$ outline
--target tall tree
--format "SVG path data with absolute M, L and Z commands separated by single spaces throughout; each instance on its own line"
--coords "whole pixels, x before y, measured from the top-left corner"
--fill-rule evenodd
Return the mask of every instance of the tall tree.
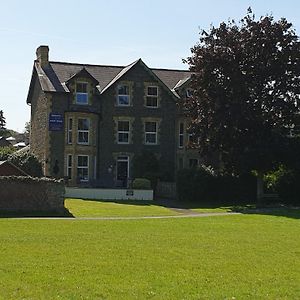
M 0 129 L 3 129 L 1 130 L 5 129 L 6 124 L 6 120 L 3 114 L 3 112 L 4 111 L 0 110 Z
M 6 118 L 4 117 L 3 110 L 0 110 L 0 136 L 5 136 L 7 131 L 6 128 Z
M 293 29 L 292 24 L 283 18 L 277 21 L 271 16 L 265 16 L 257 20 L 249 7 L 245 17 L 239 22 L 231 21 L 222 23 L 216 28 L 212 26 L 208 32 L 204 31 L 200 34 L 200 41 L 191 50 L 192 55 L 185 60 L 194 74 L 191 83 L 194 90 L 194 97 L 186 99 L 186 106 L 192 121 L 191 129 L 199 139 L 199 147 L 201 156 L 207 156 L 213 152 L 220 152 L 223 169 L 229 172 L 238 174 L 248 170 L 258 170 L 258 197 L 262 196 L 261 184 L 263 173 L 270 169 L 282 159 L 283 147 L 288 144 L 287 131 L 293 124 L 295 115 L 299 110 L 300 78 L 300 45 L 299 40 Z

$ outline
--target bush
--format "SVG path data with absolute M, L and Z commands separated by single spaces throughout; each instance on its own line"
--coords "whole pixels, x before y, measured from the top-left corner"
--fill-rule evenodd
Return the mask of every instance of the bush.
M 229 175 L 217 175 L 209 168 L 203 166 L 198 169 L 188 169 L 180 170 L 177 175 L 177 196 L 180 201 L 194 202 L 208 205 L 231 204 L 238 204 L 249 203 L 255 201 L 256 193 L 256 178 L 249 174 L 247 174 L 237 177 Z
M 136 155 L 133 159 L 133 164 L 132 168 L 133 174 L 133 178 L 145 178 L 150 180 L 152 189 L 155 189 L 159 176 L 160 178 L 159 166 L 159 162 L 154 153 L 149 151 L 144 150 L 146 151 L 142 151 L 139 155 Z
M 132 184 L 133 189 L 151 189 L 151 183 L 149 179 L 143 178 L 138 178 L 134 179 L 134 180 Z
M 278 174 L 277 180 L 275 185 L 275 189 L 279 195 L 281 201 L 285 204 L 300 205 L 300 184 L 299 186 L 300 178 L 300 172 L 296 170 L 286 169 L 282 169 Z
M 4 161 L 8 159 L 8 158 L 14 151 L 15 150 L 11 147 L 0 147 L 0 161 Z
M 28 151 L 19 151 L 14 153 L 8 157 L 8 161 L 13 163 L 16 166 L 25 172 L 29 175 L 35 177 L 41 177 L 43 176 L 42 167 L 41 163 L 39 161 L 36 156 Z

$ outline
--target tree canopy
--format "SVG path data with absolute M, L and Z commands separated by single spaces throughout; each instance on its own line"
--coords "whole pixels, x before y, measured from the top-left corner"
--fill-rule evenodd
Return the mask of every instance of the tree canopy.
M 187 99 L 185 104 L 192 121 L 190 130 L 198 137 L 200 154 L 205 157 L 213 153 L 220 153 L 224 170 L 237 174 L 245 171 L 254 169 L 263 172 L 270 169 L 277 162 L 281 160 L 284 153 L 284 148 L 289 144 L 288 130 L 294 123 L 295 114 L 299 111 L 300 79 L 300 42 L 290 22 L 283 18 L 277 21 L 271 16 L 264 16 L 257 20 L 249 8 L 245 17 L 239 22 L 231 21 L 221 23 L 217 28 L 211 27 L 209 31 L 201 31 L 200 40 L 191 50 L 192 55 L 183 61 L 188 63 L 193 74 L 191 84 L 194 91 L 193 97 Z

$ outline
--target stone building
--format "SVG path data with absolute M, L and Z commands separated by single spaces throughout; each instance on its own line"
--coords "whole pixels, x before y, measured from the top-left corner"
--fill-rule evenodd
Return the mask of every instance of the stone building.
M 43 164 L 43 168 L 45 176 L 62 177 L 68 177 L 70 185 L 76 185 L 87 182 L 97 182 L 104 186 L 121 185 L 126 186 L 132 175 L 132 159 L 146 149 L 156 155 L 160 165 L 160 169 L 170 176 L 169 180 L 173 180 L 177 168 L 192 167 L 198 163 L 198 152 L 188 147 L 192 137 L 187 134 L 188 122 L 181 112 L 180 103 L 184 97 L 188 97 L 190 92 L 188 86 L 191 72 L 182 70 L 156 69 L 150 68 L 140 59 L 127 66 L 117 66 L 95 65 L 49 61 L 49 46 L 41 46 L 36 50 L 37 58 L 34 62 L 33 70 L 27 99 L 27 103 L 31 106 L 31 132 L 30 141 L 31 151 L 36 154 Z

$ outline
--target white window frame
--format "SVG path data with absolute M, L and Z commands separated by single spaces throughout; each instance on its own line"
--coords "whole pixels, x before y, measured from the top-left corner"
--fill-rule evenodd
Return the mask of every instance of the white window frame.
M 179 135 L 178 146 L 179 148 L 183 148 L 184 144 L 184 124 L 185 123 L 181 122 L 179 124 Z
M 90 133 L 90 119 L 88 118 L 78 118 L 77 122 L 77 144 L 84 145 L 89 145 L 90 136 L 89 131 Z M 79 126 L 79 120 L 87 120 L 88 122 L 88 127 L 87 131 L 86 129 L 80 129 L 78 128 Z M 87 141 L 82 141 L 84 142 L 79 141 L 80 133 L 84 133 L 83 134 L 87 133 Z
M 148 108 L 158 108 L 158 98 L 159 90 L 158 86 L 149 85 L 146 89 L 147 89 L 146 100 L 145 106 Z M 148 105 L 148 98 L 156 99 L 156 106 L 152 105 Z M 149 95 L 149 88 L 156 88 L 157 93 L 155 94 L 157 95 Z
M 145 121 L 144 126 L 145 141 L 145 145 L 157 145 L 158 143 L 158 122 L 154 121 Z M 146 124 L 149 123 L 155 123 L 156 129 L 155 127 L 156 131 L 155 132 L 151 131 L 146 131 Z M 155 143 L 149 142 L 147 142 L 147 135 L 155 135 Z
M 130 142 L 130 121 L 128 120 L 118 120 L 117 123 L 117 143 L 120 144 L 129 144 Z M 120 130 L 119 129 L 119 122 L 127 122 L 128 124 L 128 131 Z M 123 134 L 127 134 L 127 142 L 120 141 L 120 135 Z
M 77 171 L 77 177 L 80 181 L 81 182 L 88 182 L 89 180 L 89 156 L 87 155 L 77 155 L 77 165 L 76 163 Z M 87 170 L 87 179 L 79 179 L 79 175 L 78 177 L 79 172 L 78 171 L 79 169 L 83 169 Z M 79 166 L 79 157 L 87 157 L 87 166 Z
M 68 178 L 68 179 L 72 179 L 72 172 L 73 160 L 73 156 L 72 154 L 68 154 L 67 157 L 67 165 L 66 163 L 67 167 L 66 174 Z
M 81 105 L 87 105 L 89 101 L 88 88 L 88 82 L 83 82 L 79 81 L 75 83 L 75 96 L 76 104 Z M 77 92 L 77 84 L 85 84 L 86 86 L 86 88 L 87 92 Z M 78 97 L 76 96 L 86 96 L 86 100 L 83 102 L 78 101 Z
M 71 117 L 69 117 L 67 121 L 68 122 L 67 127 L 67 142 L 68 144 L 72 144 L 73 138 L 73 118 Z
M 130 86 L 127 84 L 119 84 L 117 87 L 117 106 L 123 106 L 121 107 L 125 106 L 124 107 L 130 106 Z M 123 86 L 127 87 L 128 90 L 128 94 L 119 94 L 119 88 L 121 87 Z M 123 97 L 127 98 L 128 104 L 120 103 L 120 98 Z

